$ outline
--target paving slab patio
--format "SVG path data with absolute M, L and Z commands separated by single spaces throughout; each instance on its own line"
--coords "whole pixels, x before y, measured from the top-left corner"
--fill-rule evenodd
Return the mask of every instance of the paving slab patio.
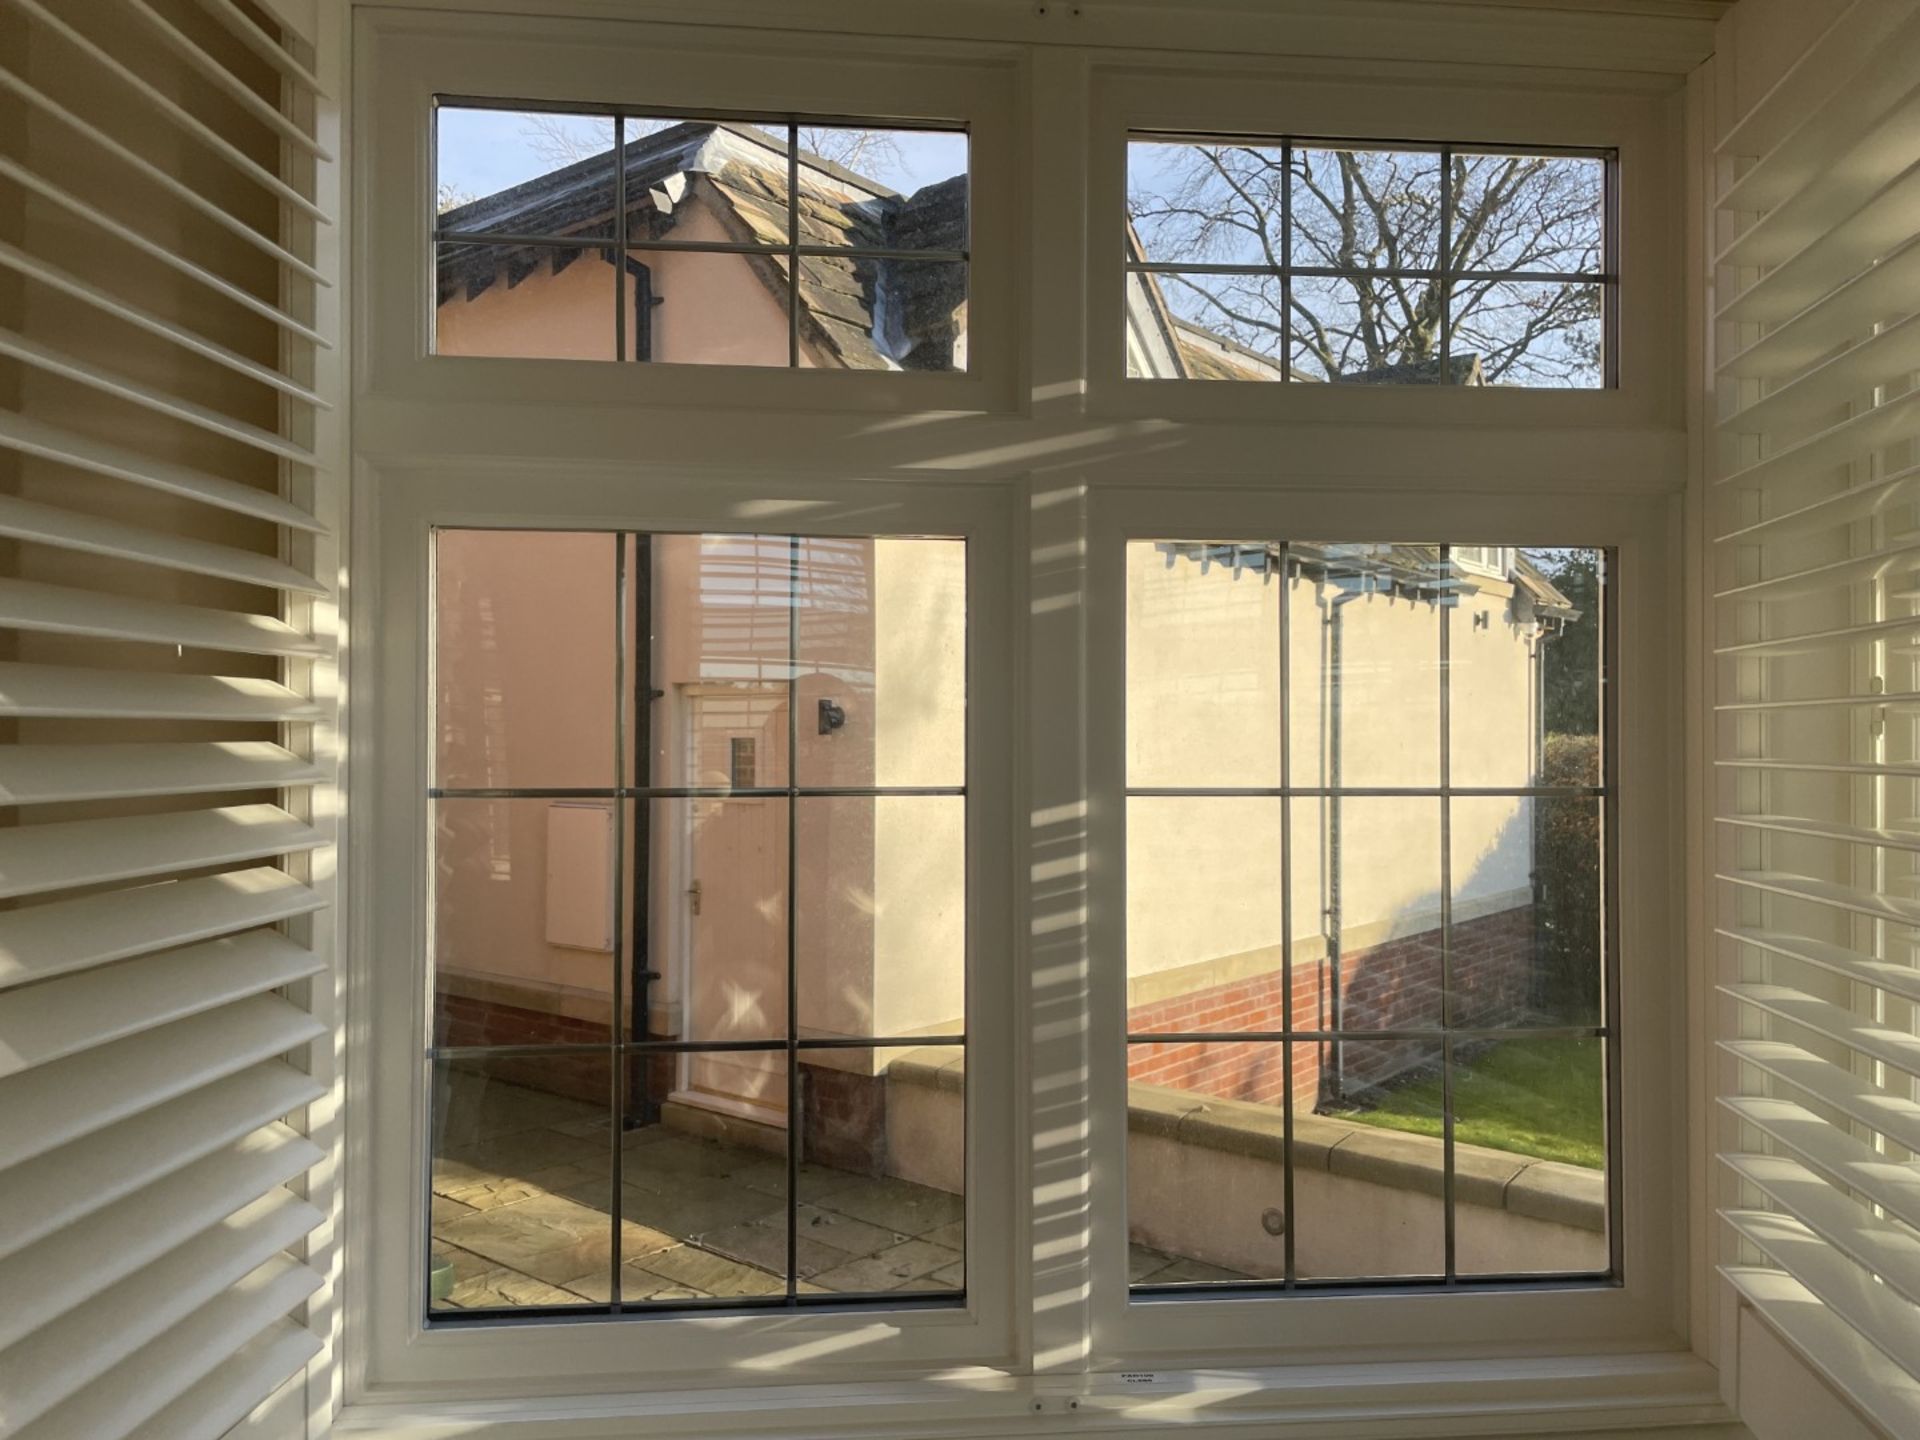
M 433 1172 L 432 1236 L 434 1253 L 453 1262 L 452 1289 L 435 1310 L 607 1304 L 612 1290 L 611 1160 L 605 1119 L 596 1105 L 462 1076 Z M 784 1157 L 655 1125 L 623 1134 L 621 1177 L 621 1293 L 624 1301 L 673 1301 L 784 1293 L 786 1288 L 788 1171 Z M 903 1289 L 960 1291 L 964 1285 L 964 1207 L 962 1197 L 890 1177 L 874 1177 L 809 1163 L 799 1167 L 795 1287 L 805 1293 L 876 1293 Z

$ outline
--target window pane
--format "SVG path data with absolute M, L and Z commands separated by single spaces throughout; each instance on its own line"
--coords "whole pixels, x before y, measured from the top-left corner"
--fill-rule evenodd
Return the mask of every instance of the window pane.
M 1132 542 L 1127 547 L 1127 726 L 1129 783 L 1136 786 L 1263 786 L 1279 782 L 1279 626 L 1281 587 L 1276 549 L 1265 542 Z
M 965 780 L 966 547 L 963 541 L 913 538 L 812 538 L 800 545 L 798 630 L 800 711 L 798 778 L 803 786 L 957 787 Z
M 656 1122 L 635 1127 L 632 1114 L 623 1137 L 621 1204 L 626 1233 L 636 1236 L 623 1251 L 622 1302 L 642 1305 L 777 1294 L 786 1292 L 787 1176 L 785 1109 L 756 1078 L 778 1074 L 784 1084 L 784 1058 L 776 1052 L 733 1052 L 720 1055 L 679 1055 L 671 1060 L 679 1081 Z
M 960 796 L 884 795 L 801 798 L 798 802 L 796 964 L 800 1034 L 814 1038 L 914 1037 L 963 1033 L 965 1007 L 965 800 Z
M 1437 384 L 1442 378 L 1438 282 L 1428 277 L 1357 276 L 1344 278 L 1297 276 L 1293 281 L 1289 327 L 1294 368 L 1305 378 L 1348 384 Z M 1460 383 L 1465 369 L 1456 363 L 1451 372 L 1455 382 Z M 1268 283 L 1277 292 L 1277 279 Z
M 783 127 L 765 127 L 743 121 L 687 120 L 647 115 L 628 115 L 624 122 L 627 145 L 628 239 L 649 241 L 781 245 L 788 241 L 787 145 Z
M 1441 166 L 1439 152 L 1297 145 L 1293 152 L 1291 263 L 1296 268 L 1431 270 L 1439 264 L 1442 202 Z
M 1277 381 L 1284 378 L 1287 326 L 1282 281 L 1276 273 L 1133 272 L 1127 276 L 1128 372 L 1133 378 Z
M 787 366 L 790 352 L 786 259 L 769 255 L 638 249 L 628 254 L 629 358 L 659 363 Z
M 1598 284 L 1458 279 L 1452 301 L 1452 353 L 1459 383 L 1540 388 L 1592 389 L 1605 384 L 1604 360 L 1603 287 Z
M 1605 161 L 1598 158 L 1455 153 L 1458 187 L 1454 227 L 1458 269 L 1596 274 L 1604 265 Z
M 964 1052 L 955 1046 L 903 1051 L 854 1048 L 801 1053 L 802 1149 L 800 1236 L 805 1245 L 803 1292 L 851 1295 L 896 1292 L 956 1292 L 964 1288 Z
M 1461 1274 L 1605 1272 L 1609 1265 L 1605 1163 L 1605 1042 L 1597 1038 L 1510 1039 L 1456 1050 L 1453 1085 L 1457 1165 L 1461 1174 L 1457 1263 Z
M 1128 147 L 1129 258 L 1161 263 L 1258 265 L 1278 269 L 1283 263 L 1284 152 L 1280 147 L 1233 141 L 1134 141 Z
M 615 541 L 611 535 L 572 532 L 439 530 L 434 539 L 435 784 L 450 789 L 521 787 L 563 788 L 606 787 L 616 784 L 615 685 L 618 602 Z
M 1310 1112 L 1296 1114 L 1295 1237 L 1297 1268 L 1302 1279 L 1433 1277 L 1445 1272 L 1445 1159 L 1443 1109 L 1438 1078 L 1442 1046 L 1439 1041 L 1371 1041 L 1344 1039 L 1310 1046 L 1318 1072 L 1319 1097 Z
M 1286 379 L 1366 384 L 1504 385 L 1537 388 L 1597 388 L 1608 383 L 1601 350 L 1612 281 L 1549 284 L 1500 276 L 1595 277 L 1606 265 L 1607 160 L 1599 156 L 1526 156 L 1457 149 L 1444 164 L 1442 146 L 1388 147 L 1361 141 L 1321 140 L 1178 140 L 1141 136 L 1129 141 L 1125 371 L 1131 378 Z
M 1439 546 L 1296 541 L 1289 546 L 1291 635 L 1288 722 L 1293 784 L 1304 788 L 1436 787 L 1440 778 L 1440 617 L 1457 588 L 1451 567 L 1441 560 Z
M 710 534 L 648 536 L 647 562 L 651 672 L 650 779 L 657 786 L 731 785 L 744 755 L 735 742 L 752 740 L 752 774 L 758 786 L 785 786 L 788 781 L 788 685 L 793 673 L 791 601 L 794 542 L 787 536 Z
M 803 203 L 800 243 L 808 245 L 847 245 L 899 250 L 920 249 L 963 251 L 968 248 L 968 139 L 965 132 L 805 124 L 800 125 L 801 166 L 799 177 Z
M 1605 1043 L 1602 815 L 1607 796 L 1547 797 L 1531 786 L 1600 787 L 1597 658 L 1603 552 L 1474 545 L 1247 542 L 1129 546 L 1127 919 L 1132 1271 L 1137 1285 L 1421 1279 L 1522 1270 L 1590 1274 L 1607 1268 L 1603 1183 L 1543 1169 L 1517 1209 L 1507 1187 L 1523 1170 L 1494 1099 L 1538 1125 L 1519 1138 L 1540 1161 L 1604 1154 L 1599 1062 L 1582 1037 L 1530 1060 L 1528 1028 L 1591 1029 L 1593 1046 Z M 1288 627 L 1287 714 L 1264 683 L 1221 686 L 1209 642 L 1236 659 L 1277 653 L 1281 625 Z M 1448 1200 L 1447 1090 L 1468 1068 L 1492 1120 L 1458 1139 Z M 1279 725 L 1291 761 L 1283 780 L 1261 772 L 1256 746 Z M 1192 599 L 1175 584 L 1212 585 L 1216 606 L 1141 605 L 1142 595 Z M 1184 753 L 1238 757 L 1231 765 L 1188 769 Z M 1492 1265 L 1505 1229 L 1514 1237 L 1508 1271 Z M 1282 1214 L 1290 1155 L 1295 1215 Z
M 610 256 L 603 250 L 553 246 L 499 246 L 444 243 L 437 246 L 435 349 L 438 354 L 504 358 L 611 360 L 618 356 L 614 330 L 615 278 Z
M 434 801 L 432 973 L 435 1001 L 434 1044 L 450 1046 L 605 1044 L 612 1023 L 617 867 L 616 807 L 612 800 L 466 799 Z
M 644 1006 L 644 1032 L 654 1039 L 782 1042 L 787 1030 L 787 960 L 788 800 L 780 795 L 730 798 L 654 799 L 648 849 L 653 863 L 648 972 L 659 978 L 636 985 Z
M 1275 798 L 1230 796 L 1132 797 L 1127 800 L 1127 940 L 1130 1028 L 1139 1032 L 1274 1030 L 1281 1028 L 1281 801 Z
M 1565 549 L 1515 550 L 1509 547 L 1453 547 L 1461 600 L 1452 612 L 1449 635 L 1453 784 L 1470 787 L 1598 784 L 1599 614 L 1598 607 L 1599 551 Z M 1475 553 L 1489 558 L 1489 564 L 1475 563 Z
M 1451 951 L 1455 1024 L 1480 1028 L 1526 1025 L 1595 1025 L 1601 1023 L 1603 982 L 1602 861 L 1602 808 L 1596 799 L 1457 798 L 1453 801 L 1453 921 Z
M 575 1306 L 604 1301 L 611 1264 L 610 1062 L 605 1050 L 587 1053 L 441 1062 L 432 1068 L 432 1187 L 429 1298 L 435 1311 L 500 1307 Z
M 968 266 L 964 261 L 911 260 L 850 254 L 802 256 L 800 263 L 802 365 L 811 368 L 877 370 L 964 371 L 967 367 Z
M 441 106 L 436 111 L 437 178 L 436 221 L 443 229 L 535 235 L 612 236 L 613 209 L 611 152 L 614 142 L 613 120 L 606 116 Z
M 1128 1214 L 1131 1283 L 1150 1286 L 1285 1279 L 1285 1154 L 1282 1100 L 1286 1062 L 1281 1044 L 1223 1042 L 1197 1045 L 1147 1044 L 1130 1046 L 1129 1114 L 1128 1133 Z
M 1433 1028 L 1442 1024 L 1442 920 L 1440 909 L 1441 814 L 1439 800 L 1425 797 L 1347 797 L 1298 798 L 1292 803 L 1296 926 L 1293 981 L 1296 1023 L 1300 1028 L 1369 1031 Z M 1321 916 L 1317 929 L 1303 922 Z

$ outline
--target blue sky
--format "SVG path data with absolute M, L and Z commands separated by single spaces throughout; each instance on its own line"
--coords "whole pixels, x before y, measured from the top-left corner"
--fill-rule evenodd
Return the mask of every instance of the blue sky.
M 439 184 L 475 198 L 514 186 L 563 164 L 542 149 L 548 143 L 536 127 L 544 124 L 581 147 L 583 154 L 612 147 L 612 121 L 570 114 L 533 117 L 520 112 L 446 108 L 439 110 Z M 918 131 L 888 131 L 891 147 L 855 169 L 904 194 L 966 169 L 966 139 L 962 134 Z M 629 121 L 629 129 L 647 122 Z

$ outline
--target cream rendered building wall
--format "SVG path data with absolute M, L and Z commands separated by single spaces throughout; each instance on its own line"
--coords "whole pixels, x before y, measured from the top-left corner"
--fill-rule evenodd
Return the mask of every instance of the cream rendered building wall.
M 1181 558 L 1172 566 L 1155 546 L 1136 544 L 1128 555 L 1129 783 L 1136 786 L 1271 786 L 1279 784 L 1279 578 Z M 1338 589 L 1304 577 L 1290 581 L 1292 785 L 1321 787 L 1342 786 L 1433 786 L 1439 783 L 1438 607 L 1380 593 L 1337 604 Z M 1128 946 L 1131 978 L 1194 967 L 1223 966 L 1215 980 L 1278 964 L 1281 803 L 1276 798 L 1137 798 L 1128 808 Z M 1455 609 L 1451 623 L 1454 783 L 1526 785 L 1531 779 L 1537 704 L 1530 627 L 1510 622 L 1511 586 L 1489 579 Z M 1337 801 L 1343 948 L 1350 950 L 1439 924 L 1440 808 L 1433 799 L 1349 797 Z M 1522 798 L 1455 801 L 1452 873 L 1456 914 L 1462 918 L 1530 902 L 1530 812 Z M 1293 801 L 1293 938 L 1297 960 L 1322 954 L 1335 802 L 1303 796 Z M 1328 747 L 1335 701 L 1341 740 L 1337 758 Z M 1330 646 L 1334 624 L 1340 627 L 1341 665 L 1333 669 Z M 1192 975 L 1194 989 L 1211 982 L 1204 967 Z

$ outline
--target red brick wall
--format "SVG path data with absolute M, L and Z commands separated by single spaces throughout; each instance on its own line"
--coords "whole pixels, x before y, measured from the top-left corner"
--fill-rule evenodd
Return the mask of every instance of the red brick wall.
M 866 1075 L 809 1063 L 803 1059 L 800 1066 L 802 1133 L 802 1158 L 811 1162 L 863 1175 L 882 1176 L 887 1173 L 886 1083 L 883 1076 Z
M 606 1024 L 442 992 L 437 995 L 436 1043 L 448 1047 L 582 1044 L 600 1047 L 595 1053 L 572 1055 L 504 1056 L 484 1061 L 486 1073 L 495 1078 L 570 1098 L 607 1103 L 610 1087 Z
M 1343 955 L 1341 966 L 1345 1031 L 1438 1027 L 1441 1019 L 1441 933 L 1435 929 Z M 1524 1009 L 1529 995 L 1534 939 L 1532 907 L 1523 906 L 1455 924 L 1451 957 L 1457 1026 L 1491 1025 Z M 1130 1048 L 1129 1079 L 1255 1103 L 1280 1104 L 1287 1082 L 1280 1042 L 1143 1043 Z M 1276 971 L 1134 1008 L 1128 1020 L 1132 1032 L 1281 1031 L 1285 1018 L 1282 975 Z M 1373 1084 L 1438 1058 L 1438 1043 L 1377 1041 L 1344 1045 L 1344 1072 L 1351 1081 Z M 1327 964 L 1319 959 L 1293 967 L 1294 1029 L 1318 1030 L 1332 1023 Z M 1295 1042 L 1292 1081 L 1296 1106 L 1318 1102 L 1325 1043 Z

